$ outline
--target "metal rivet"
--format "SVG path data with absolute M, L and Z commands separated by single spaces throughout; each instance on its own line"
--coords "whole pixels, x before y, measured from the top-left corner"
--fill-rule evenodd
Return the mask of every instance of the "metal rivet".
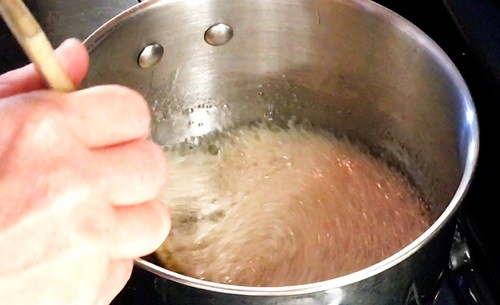
M 147 46 L 143 49 L 139 55 L 138 62 L 139 66 L 143 68 L 148 68 L 152 67 L 158 63 L 161 59 L 163 55 L 164 51 L 163 46 L 157 43 L 155 43 Z
M 232 27 L 226 24 L 221 23 L 217 23 L 209 27 L 206 31 L 204 35 L 204 38 L 207 43 L 213 46 L 219 46 L 224 44 L 231 40 L 233 36 L 233 31 Z

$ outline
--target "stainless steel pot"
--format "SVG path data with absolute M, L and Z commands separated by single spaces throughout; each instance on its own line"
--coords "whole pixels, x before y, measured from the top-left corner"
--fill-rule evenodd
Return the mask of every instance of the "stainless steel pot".
M 394 13 L 370 1 L 356 0 L 152 0 L 137 5 L 108 22 L 86 40 L 91 56 L 91 68 L 84 85 L 116 83 L 131 87 L 143 93 L 149 101 L 153 117 L 151 137 L 164 146 L 186 141 L 195 144 L 205 135 L 218 129 L 259 120 L 269 120 L 279 123 L 291 119 L 308 119 L 313 123 L 364 143 L 406 169 L 431 206 L 433 225 L 412 243 L 387 259 L 361 271 L 328 281 L 299 286 L 264 288 L 229 286 L 194 279 L 171 272 L 143 259 L 136 259 L 136 268 L 149 277 L 149 296 L 152 304 L 358 304 L 420 304 L 432 295 L 448 260 L 457 209 L 471 179 L 478 154 L 478 127 L 474 106 L 465 83 L 450 60 L 432 40 L 410 23 Z

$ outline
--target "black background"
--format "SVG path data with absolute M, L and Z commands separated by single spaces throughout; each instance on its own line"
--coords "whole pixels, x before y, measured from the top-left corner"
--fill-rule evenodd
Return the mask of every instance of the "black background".
M 498 0 L 379 0 L 378 3 L 396 12 L 415 24 L 439 44 L 457 66 L 469 87 L 478 112 L 480 131 L 480 153 L 478 165 L 471 187 L 465 198 L 460 214 L 461 223 L 465 225 L 466 233 L 471 249 L 472 258 L 477 265 L 477 270 L 481 272 L 486 280 L 485 285 L 500 302 L 500 219 L 497 208 L 500 202 L 495 191 L 500 188 L 497 184 L 500 180 L 498 176 L 500 151 L 494 143 L 498 140 L 499 129 L 494 120 L 500 120 L 496 110 L 500 102 L 500 5 Z M 24 65 L 28 61 L 4 24 L 0 20 L 0 73 Z

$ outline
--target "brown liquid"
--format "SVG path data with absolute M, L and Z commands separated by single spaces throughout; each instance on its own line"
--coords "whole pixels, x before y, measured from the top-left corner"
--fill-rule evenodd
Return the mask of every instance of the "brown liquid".
M 172 177 L 163 190 L 161 198 L 169 210 L 173 221 L 171 234 L 156 253 L 165 267 L 189 276 L 216 282 L 248 286 L 281 286 L 309 283 L 330 279 L 360 270 L 384 259 L 406 246 L 428 228 L 429 220 L 422 201 L 403 176 L 392 170 L 382 161 L 369 156 L 347 141 L 338 139 L 325 132 L 309 131 L 298 127 L 285 130 L 263 126 L 242 128 L 218 140 L 219 153 L 212 144 L 208 150 L 196 149 L 187 154 L 174 151 L 167 152 Z

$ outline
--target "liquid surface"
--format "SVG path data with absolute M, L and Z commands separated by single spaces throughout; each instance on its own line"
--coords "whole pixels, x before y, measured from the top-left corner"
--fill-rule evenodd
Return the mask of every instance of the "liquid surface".
M 191 150 L 172 150 L 166 152 L 170 168 L 170 178 L 160 197 L 172 216 L 171 234 L 156 253 L 164 267 L 192 277 L 220 283 L 248 286 L 284 286 L 310 283 L 330 279 L 360 270 L 384 259 L 406 246 L 426 230 L 430 224 L 423 202 L 404 177 L 388 167 L 384 162 L 369 156 L 346 140 L 334 138 L 330 133 L 297 127 L 282 129 L 275 127 L 260 126 L 239 128 L 219 137 L 211 143 Z

